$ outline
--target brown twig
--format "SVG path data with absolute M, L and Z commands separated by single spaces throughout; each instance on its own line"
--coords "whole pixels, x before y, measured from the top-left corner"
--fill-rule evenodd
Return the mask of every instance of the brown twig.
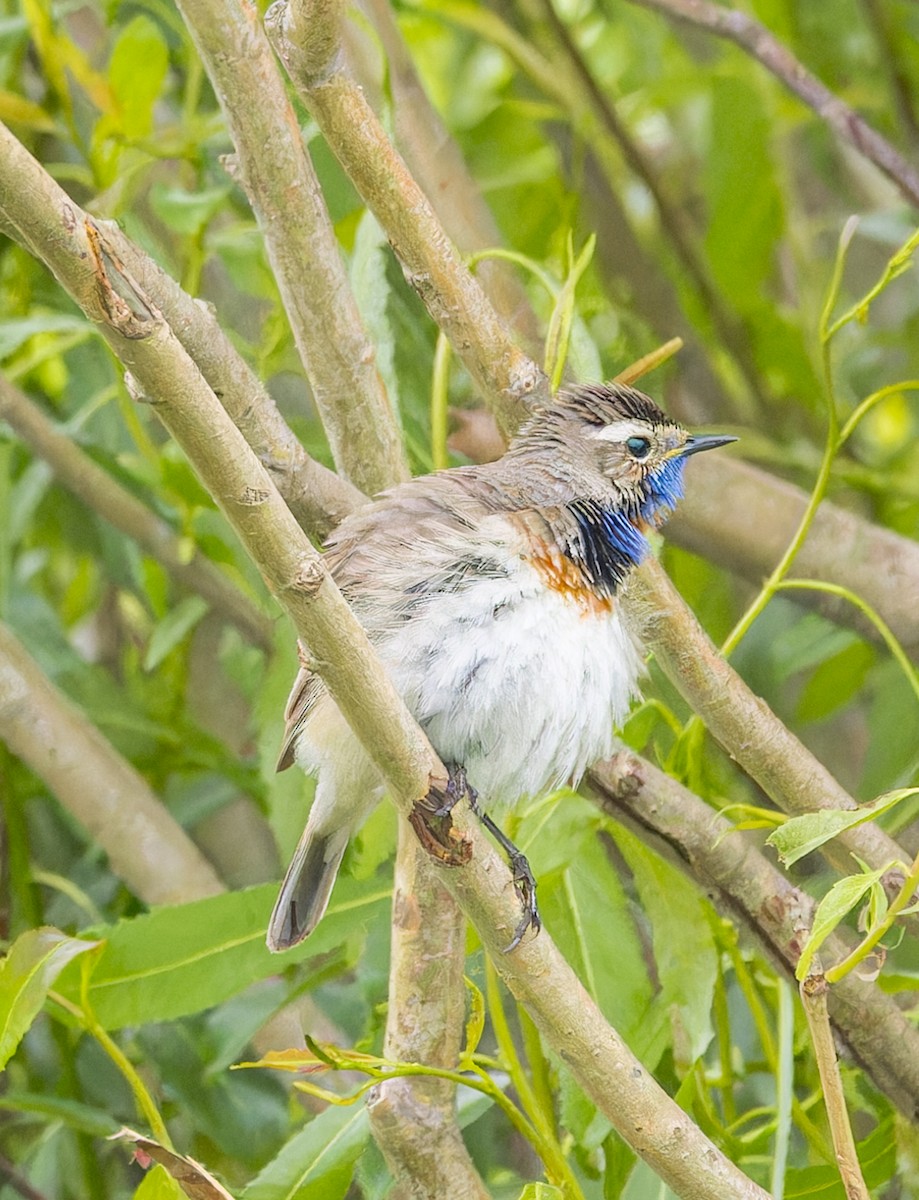
M 177 903 L 216 894 L 224 889 L 212 867 L 131 764 L 122 758 L 83 714 L 54 687 L 7 627 L 0 623 L 0 737 L 20 759 L 27 764 L 108 855 L 114 873 L 147 905 Z
M 235 149 L 234 166 L 258 217 L 274 273 L 339 472 L 369 495 L 408 475 L 400 435 L 376 363 L 375 350 L 362 325 L 325 203 L 256 8 L 227 0 L 180 0 L 179 5 L 224 111 Z
M 518 424 L 528 402 L 547 398 L 547 382 L 541 371 L 514 343 L 486 297 L 479 282 L 469 272 L 425 196 L 392 145 L 367 100 L 345 69 L 339 34 L 340 4 L 335 0 L 276 0 L 265 16 L 269 34 L 294 83 L 347 174 L 384 229 L 408 279 L 450 341 L 504 428 Z
M 843 140 L 874 165 L 895 184 L 903 196 L 914 206 L 919 205 L 919 175 L 897 150 L 848 105 L 825 86 L 773 34 L 754 18 L 743 12 L 710 3 L 706 0 L 632 0 L 636 3 L 697 27 L 733 42 L 759 62 L 819 116 Z
M 14 1163 L 0 1153 L 0 1176 L 25 1200 L 48 1200 L 45 1194 L 34 1187 L 20 1172 Z
M 594 767 L 589 776 L 592 792 L 604 811 L 634 831 L 645 842 L 690 875 L 724 914 L 754 935 L 776 967 L 793 979 L 802 947 L 813 922 L 817 902 L 792 885 L 784 873 L 744 834 L 697 796 L 623 745 L 611 759 Z M 903 1012 L 873 984 L 850 973 L 831 988 L 828 999 L 833 1022 L 847 1046 L 877 1086 L 913 1121 L 919 1113 L 919 1034 Z M 838 932 L 822 945 L 828 961 L 843 960 L 850 946 Z
M 808 975 L 801 983 L 799 990 L 806 1017 L 820 1077 L 828 1119 L 840 1173 L 848 1200 L 870 1200 L 870 1195 L 862 1175 L 845 1101 L 843 1086 L 828 1016 L 827 1001 L 828 985 L 821 975 Z
M 26 395 L 0 375 L 0 417 L 51 467 L 58 479 L 86 505 L 128 536 L 160 563 L 184 589 L 202 596 L 223 619 L 231 622 L 254 644 L 267 651 L 272 647 L 272 622 L 197 549 L 189 559 L 183 554 L 178 539 L 170 527 L 94 462 L 73 440 L 58 430 Z

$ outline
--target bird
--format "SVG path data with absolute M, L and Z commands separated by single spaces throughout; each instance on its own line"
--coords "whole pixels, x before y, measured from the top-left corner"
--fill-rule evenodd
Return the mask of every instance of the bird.
M 650 552 L 649 539 L 682 497 L 685 462 L 690 456 L 734 441 L 730 436 L 690 434 L 640 390 L 614 383 L 572 385 L 534 409 L 502 457 L 490 463 L 449 468 L 399 484 L 347 517 L 326 541 L 325 560 L 410 711 L 451 773 L 451 794 L 466 795 L 510 857 L 525 912 L 509 950 L 539 921 L 534 880 L 524 857 L 480 806 L 482 797 L 491 813 L 578 781 L 589 766 L 612 753 L 614 730 L 626 719 L 644 669 L 644 651 L 620 604 L 630 573 Z M 310 934 L 323 916 L 347 843 L 385 793 L 382 778 L 301 649 L 301 665 L 287 703 L 278 771 L 297 763 L 318 778 L 309 818 L 271 914 L 266 943 L 275 953 L 292 947 Z

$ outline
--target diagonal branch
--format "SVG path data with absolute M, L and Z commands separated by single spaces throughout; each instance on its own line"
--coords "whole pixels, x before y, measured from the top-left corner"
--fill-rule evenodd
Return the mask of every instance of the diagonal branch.
M 64 808 L 74 816 L 108 855 L 114 873 L 148 905 L 177 903 L 216 894 L 224 889 L 213 868 L 132 765 L 122 758 L 89 720 L 57 690 L 6 626 L 0 623 L 0 739 L 42 779 Z
M 225 334 L 209 306 L 189 296 L 180 285 L 123 233 L 115 222 L 98 222 L 113 252 L 159 310 L 272 477 L 300 524 L 319 540 L 326 537 L 346 515 L 368 500 L 362 491 L 309 456 L 280 413 L 273 399 Z M 81 224 L 88 219 L 87 214 L 68 198 L 68 220 Z M 56 192 L 45 191 L 45 202 L 56 203 Z
M 266 24 L 275 48 L 332 150 L 385 231 L 408 279 L 448 338 L 505 430 L 519 423 L 527 402 L 547 398 L 547 381 L 536 365 L 515 345 L 478 282 L 466 268 L 427 199 L 391 143 L 363 93 L 346 71 L 340 43 L 340 1 L 336 0 L 277 0 L 266 15 Z
M 272 647 L 272 622 L 197 549 L 189 560 L 182 552 L 178 539 L 170 527 L 91 459 L 76 443 L 57 429 L 28 397 L 0 375 L 0 416 L 33 451 L 50 465 L 58 479 L 86 505 L 128 536 L 163 566 L 181 587 L 203 597 L 222 618 L 232 623 L 254 644 L 267 651 Z
M 611 759 L 596 766 L 588 777 L 602 808 L 690 875 L 731 919 L 740 921 L 757 939 L 772 961 L 793 979 L 800 951 L 816 910 L 816 901 L 800 890 L 741 833 L 697 796 L 624 746 Z M 829 989 L 830 1012 L 836 1029 L 874 1082 L 911 1119 L 919 1108 L 919 1033 L 890 997 L 883 994 L 877 986 L 850 973 Z M 840 960 L 849 952 L 845 941 L 837 932 L 823 944 L 827 960 Z
M 759 62 L 819 116 L 839 137 L 872 163 L 895 184 L 905 199 L 919 207 L 919 174 L 901 154 L 853 109 L 823 84 L 761 23 L 746 13 L 702 0 L 633 0 L 633 2 L 662 13 L 672 19 L 685 22 L 733 42 Z
M 755 695 L 714 646 L 656 559 L 649 559 L 631 574 L 627 600 L 632 611 L 642 623 L 645 642 L 652 649 L 661 668 L 715 737 L 782 810 L 792 814 L 828 809 L 855 810 L 856 802 L 759 697 Z M 877 870 L 894 861 L 907 861 L 910 856 L 875 823 L 867 823 L 842 833 L 825 847 L 827 857 L 847 873 L 853 853 Z M 884 883 L 897 891 L 904 881 L 901 872 L 891 871 Z
M 180 0 L 179 6 L 200 53 L 226 117 L 235 150 L 234 167 L 257 214 L 271 264 L 338 469 L 351 482 L 370 495 L 408 476 L 400 436 L 376 363 L 374 347 L 363 328 L 325 203 L 256 8 L 233 0 Z

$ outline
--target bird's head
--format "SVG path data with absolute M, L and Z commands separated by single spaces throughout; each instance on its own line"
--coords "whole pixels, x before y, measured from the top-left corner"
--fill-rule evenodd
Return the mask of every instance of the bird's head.
M 669 418 L 646 394 L 625 385 L 611 383 L 600 385 L 580 385 L 561 391 L 551 404 L 537 411 L 517 437 L 511 451 L 544 459 L 556 483 L 572 490 L 577 497 L 624 512 L 651 525 L 660 524 L 682 495 L 684 463 L 690 455 L 735 441 L 731 436 L 694 436 Z

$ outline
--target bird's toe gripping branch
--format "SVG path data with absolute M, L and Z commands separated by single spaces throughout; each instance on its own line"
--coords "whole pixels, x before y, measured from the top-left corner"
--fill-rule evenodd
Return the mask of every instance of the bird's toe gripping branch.
M 536 880 L 527 859 L 480 806 L 477 794 L 468 782 L 464 768 L 457 764 L 447 764 L 448 780 L 445 788 L 433 786 L 424 799 L 416 804 L 410 816 L 410 821 L 423 847 L 437 863 L 447 866 L 463 866 L 471 858 L 471 844 L 454 828 L 450 815 L 457 803 L 466 798 L 472 811 L 505 852 L 512 872 L 515 889 L 520 900 L 523 912 L 510 943 L 505 949 L 506 954 L 516 949 L 530 928 L 537 934 L 542 927 L 536 899 Z

